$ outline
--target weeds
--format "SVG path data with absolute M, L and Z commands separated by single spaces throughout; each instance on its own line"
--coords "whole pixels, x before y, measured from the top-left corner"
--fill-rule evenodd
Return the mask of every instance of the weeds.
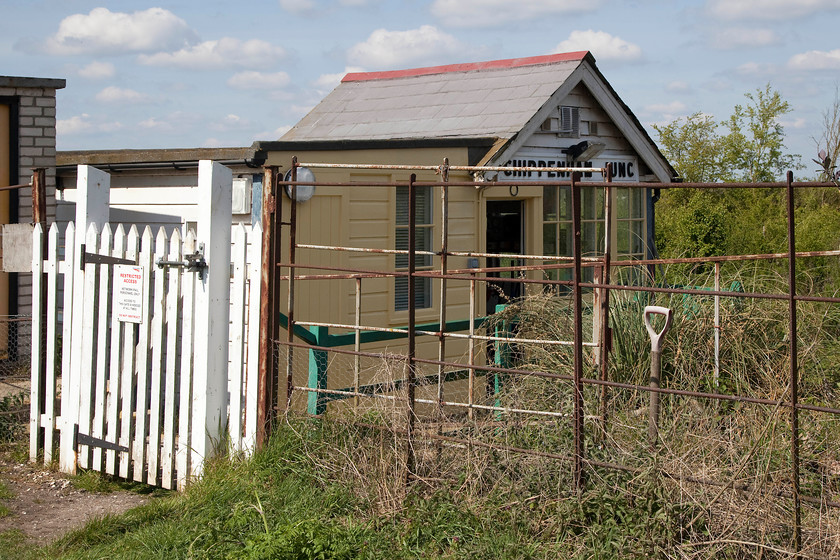
M 390 387 L 387 399 L 368 399 L 356 411 L 347 401 L 331 403 L 322 419 L 298 418 L 291 413 L 276 426 L 269 444 L 250 458 L 218 458 L 185 494 L 161 499 L 121 517 L 104 519 L 66 537 L 52 550 L 69 558 L 123 557 L 262 558 L 664 558 L 783 558 L 793 550 L 790 411 L 780 403 L 790 395 L 787 302 L 721 297 L 719 371 L 715 374 L 713 297 L 615 292 L 612 297 L 613 352 L 610 357 L 610 380 L 628 384 L 647 385 L 650 341 L 640 318 L 645 305 L 656 304 L 674 309 L 675 322 L 664 343 L 662 387 L 749 397 L 763 403 L 729 401 L 663 394 L 658 441 L 647 441 L 647 392 L 623 388 L 607 390 L 607 421 L 601 415 L 600 386 L 584 385 L 586 485 L 575 490 L 572 475 L 572 352 L 568 346 L 515 343 L 504 356 L 520 373 L 476 379 L 475 402 L 496 402 L 510 409 L 541 411 L 546 415 L 429 409 L 418 416 L 413 444 L 414 473 L 407 473 L 404 390 L 393 383 L 403 376 L 402 364 L 382 360 L 369 382 Z M 840 384 L 840 313 L 825 303 L 799 302 L 800 399 L 816 406 L 835 406 Z M 840 420 L 829 414 L 802 411 L 800 418 L 800 481 L 803 497 L 840 502 Z M 515 326 L 520 338 L 570 340 L 573 325 L 567 299 L 543 293 L 512 305 L 484 326 L 489 333 L 502 323 Z M 835 510 L 806 501 L 802 506 L 803 558 L 840 557 L 840 518 Z M 783 293 L 787 283 L 767 267 L 724 268 L 724 284 L 732 291 Z M 712 273 L 698 269 L 684 283 L 709 287 Z M 599 376 L 592 352 L 585 351 L 584 376 Z M 418 395 L 434 393 L 432 385 L 417 387 Z M 584 310 L 584 324 L 591 324 L 591 302 Z M 814 293 L 805 275 L 801 293 Z M 554 373 L 550 379 L 526 372 Z
M 7 444 L 19 440 L 26 426 L 26 420 L 28 417 L 28 394 L 22 390 L 21 392 L 5 396 L 0 401 L 0 444 Z

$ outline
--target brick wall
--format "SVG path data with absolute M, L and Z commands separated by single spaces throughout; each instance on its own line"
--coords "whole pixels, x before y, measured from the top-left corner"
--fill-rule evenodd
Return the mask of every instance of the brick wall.
M 17 143 L 16 150 L 18 175 L 17 183 L 24 184 L 29 182 L 32 174 L 32 168 L 39 167 L 45 168 L 48 206 L 48 222 L 53 222 L 55 209 L 56 161 L 56 91 L 65 87 L 66 82 L 62 79 L 33 78 L 0 76 L 0 98 L 13 105 L 17 120 Z M 18 314 L 31 314 L 31 276 L 19 273 L 17 286 L 18 296 Z M 21 188 L 18 192 L 18 222 L 27 223 L 32 221 L 32 202 L 31 189 Z

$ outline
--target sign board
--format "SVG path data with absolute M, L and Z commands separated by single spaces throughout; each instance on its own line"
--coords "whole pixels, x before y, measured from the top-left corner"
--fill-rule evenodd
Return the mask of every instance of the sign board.
M 33 243 L 33 238 L 34 224 L 4 224 L 2 227 L 2 272 L 32 273 Z
M 130 265 L 114 265 L 113 292 L 114 312 L 120 322 L 142 323 L 144 307 L 143 289 L 144 283 L 144 270 L 142 266 Z
M 599 168 L 605 167 L 607 163 L 611 164 L 614 182 L 639 182 L 639 170 L 637 158 L 632 156 L 622 155 L 602 155 L 590 161 L 578 162 L 574 164 L 567 162 L 564 155 L 556 151 L 526 150 L 516 154 L 515 158 L 505 163 L 504 167 L 537 167 L 560 168 L 572 166 L 576 167 Z M 520 180 L 524 181 L 569 180 L 571 174 L 561 171 L 534 172 L 530 171 L 504 171 L 499 174 L 499 180 L 504 181 Z M 582 181 L 591 181 L 600 182 L 604 179 L 599 172 L 589 173 L 583 172 Z

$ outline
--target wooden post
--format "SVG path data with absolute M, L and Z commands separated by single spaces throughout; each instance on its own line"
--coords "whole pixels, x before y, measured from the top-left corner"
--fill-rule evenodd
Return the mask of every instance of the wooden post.
M 47 214 L 46 199 L 46 182 L 45 169 L 41 168 L 33 168 L 32 185 L 33 223 L 40 224 L 46 233 Z
M 109 221 L 110 175 L 88 165 L 79 165 L 77 169 L 77 197 L 72 270 L 65 273 L 65 289 L 68 284 L 67 277 L 72 275 L 72 308 L 68 309 L 65 304 L 63 316 L 65 321 L 72 321 L 71 331 L 71 340 L 64 339 L 63 353 L 69 353 L 70 368 L 63 370 L 62 389 L 62 427 L 60 447 L 60 471 L 70 474 L 76 474 L 76 451 L 74 447 L 74 431 L 78 421 L 79 403 L 77 399 L 70 399 L 68 395 L 80 395 L 79 376 L 82 360 L 91 358 L 82 354 L 83 315 L 85 276 L 85 272 L 81 267 L 83 248 L 89 225 L 93 223 L 101 226 Z
M 46 200 L 46 177 L 44 168 L 32 168 L 32 185 L 33 223 L 40 225 L 42 234 L 42 255 L 46 255 L 48 246 L 48 236 Z M 40 302 L 40 309 L 32 309 L 33 317 L 37 313 L 40 317 L 41 333 L 40 345 L 42 349 L 47 349 L 47 334 L 45 326 L 47 325 L 47 284 L 42 277 L 40 284 L 40 292 L 38 302 Z M 32 372 L 38 371 L 40 391 L 38 398 L 42 404 L 39 414 L 43 414 L 46 401 L 46 379 L 47 375 L 46 362 L 43 358 L 39 360 L 39 369 Z M 16 282 L 14 279 L 9 281 Z
M 309 351 L 309 364 L 308 387 L 311 389 L 327 389 L 327 370 L 328 356 L 326 351 L 313 349 Z M 325 394 L 313 391 L 309 391 L 307 395 L 307 410 L 310 415 L 322 415 L 326 410 L 326 405 L 327 399 Z M 310 327 L 310 331 L 315 335 L 317 346 L 327 346 L 329 331 L 328 327 L 322 327 Z
M 40 443 L 41 413 L 43 398 L 43 385 L 45 381 L 41 374 L 44 369 L 43 351 L 44 347 L 41 333 L 45 331 L 45 327 L 40 309 L 46 309 L 46 302 L 42 300 L 38 304 L 39 310 L 33 307 L 32 324 L 31 390 L 30 413 L 30 462 L 37 461 Z M 33 234 L 32 288 L 34 294 L 41 294 L 43 281 L 44 256 L 42 248 L 42 240 L 45 234 L 42 230 L 41 225 L 36 223 Z
M 208 266 L 197 283 L 196 290 L 194 339 L 195 359 L 193 389 L 192 475 L 200 475 L 203 468 L 203 461 L 210 457 L 222 440 L 226 429 L 227 389 L 229 342 L 229 321 L 232 192 L 232 174 L 229 168 L 208 160 L 201 160 L 199 164 L 197 242 L 204 247 L 204 257 Z
M 265 421 L 260 422 L 259 403 L 265 401 L 260 398 L 262 365 L 261 350 L 263 339 L 261 328 L 262 294 L 261 283 L 262 226 L 257 224 L 252 227 L 249 236 L 247 267 L 247 275 L 249 284 L 248 303 L 249 317 L 247 337 L 248 341 L 246 396 L 245 438 L 244 445 L 246 452 L 251 453 L 257 448 L 260 425 L 265 426 Z
M 280 248 L 279 229 L 275 227 L 275 215 L 279 210 L 275 196 L 277 168 L 272 165 L 264 169 L 262 192 L 262 231 L 259 293 L 259 352 L 256 433 L 256 446 L 261 446 L 266 443 L 276 401 L 278 366 L 274 352 L 277 329 L 276 324 L 277 299 L 275 288 L 276 257 Z

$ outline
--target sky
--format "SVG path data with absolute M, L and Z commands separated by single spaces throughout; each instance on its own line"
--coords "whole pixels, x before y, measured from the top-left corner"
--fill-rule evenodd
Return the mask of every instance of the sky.
M 257 140 L 276 140 L 321 100 L 347 72 L 389 70 L 523 57 L 582 50 L 591 51 L 601 72 L 654 138 L 652 126 L 700 112 L 725 121 L 736 105 L 750 102 L 744 95 L 768 86 L 780 92 L 793 110 L 782 118 L 789 153 L 800 154 L 809 171 L 823 128 L 823 115 L 834 103 L 840 83 L 840 0 L 634 0 L 324 0 L 176 1 L 0 0 L 0 75 L 65 78 L 68 86 L 57 95 L 57 145 L 59 150 L 219 147 L 247 147 Z

